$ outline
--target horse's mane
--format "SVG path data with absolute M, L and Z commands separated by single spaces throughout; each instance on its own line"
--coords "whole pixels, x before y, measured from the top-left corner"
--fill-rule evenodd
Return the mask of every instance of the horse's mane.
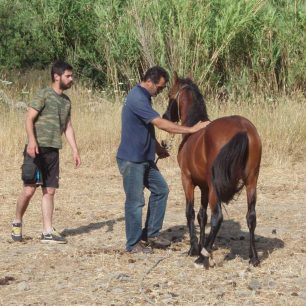
M 187 119 L 187 126 L 192 126 L 198 122 L 201 121 L 205 121 L 209 120 L 203 95 L 201 93 L 198 87 L 191 79 L 187 78 L 183 79 L 184 78 L 179 78 L 178 80 L 181 86 L 182 85 L 187 85 L 186 90 L 191 90 L 193 95 L 193 101 L 192 106 L 188 114 Z

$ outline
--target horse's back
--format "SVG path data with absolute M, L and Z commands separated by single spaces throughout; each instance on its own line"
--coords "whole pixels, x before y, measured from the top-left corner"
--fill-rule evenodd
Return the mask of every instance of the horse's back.
M 210 167 L 222 148 L 232 139 L 239 133 L 246 133 L 248 140 L 248 156 L 246 166 L 246 173 L 248 174 L 255 169 L 256 175 L 258 174 L 261 158 L 262 147 L 260 137 L 254 124 L 246 118 L 241 116 L 229 116 L 227 117 L 222 117 L 217 119 L 207 126 L 207 129 L 205 135 L 205 145 L 206 155 L 209 156 L 208 161 L 208 166 Z
M 232 116 L 222 117 L 215 120 L 206 127 L 205 136 L 205 144 L 206 150 L 214 151 L 218 151 L 231 139 L 238 133 L 246 133 L 248 137 L 249 143 L 252 147 L 254 143 L 261 151 L 261 143 L 259 135 L 256 128 L 253 123 L 244 117 L 235 115 L 236 116 Z
M 246 133 L 249 145 L 249 160 L 247 164 L 247 168 L 259 168 L 261 156 L 261 141 L 255 126 L 246 118 L 236 115 L 234 116 L 221 117 L 213 121 L 203 130 L 189 136 L 182 144 L 178 156 L 178 162 L 183 173 L 190 176 L 196 182 L 206 181 L 208 176 L 210 176 L 210 170 L 214 161 L 222 148 L 236 135 L 239 133 Z

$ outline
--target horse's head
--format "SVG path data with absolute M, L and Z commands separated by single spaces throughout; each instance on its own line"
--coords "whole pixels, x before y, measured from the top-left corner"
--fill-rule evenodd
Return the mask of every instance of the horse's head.
M 166 111 L 163 115 L 163 118 L 169 120 L 173 122 L 177 122 L 181 121 L 183 125 L 191 126 L 201 120 L 204 121 L 208 120 L 204 99 L 197 86 L 193 82 L 190 78 L 179 78 L 176 72 L 174 72 L 173 79 L 173 83 L 169 91 L 169 101 L 168 106 Z
M 173 122 L 177 122 L 181 120 L 179 112 L 177 99 L 180 91 L 180 87 L 179 80 L 178 76 L 176 72 L 174 72 L 173 79 L 173 83 L 169 91 L 168 98 L 169 96 L 169 101 L 166 112 L 163 114 L 163 118 Z

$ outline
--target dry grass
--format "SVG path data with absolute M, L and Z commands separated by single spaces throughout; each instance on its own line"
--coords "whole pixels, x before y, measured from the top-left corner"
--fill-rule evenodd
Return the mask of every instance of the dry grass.
M 305 153 L 305 112 L 303 97 L 281 98 L 273 103 L 259 100 L 250 105 L 230 101 L 222 105 L 212 102 L 208 103 L 211 119 L 233 113 L 243 114 L 255 123 L 263 139 L 264 153 L 258 189 L 256 238 L 261 264 L 257 269 L 248 265 L 248 232 L 245 219 L 246 202 L 244 193 L 224 211 L 225 220 L 216 240 L 217 249 L 214 253 L 215 266 L 208 270 L 196 269 L 193 263 L 194 259 L 186 256 L 189 244 L 185 218 L 184 197 L 180 180 L 180 173 L 175 160 L 175 151 L 181 137 L 177 135 L 173 141 L 172 158 L 158 162 L 159 166 L 169 185 L 170 192 L 163 234 L 174 240 L 168 251 L 157 250 L 153 255 L 131 255 L 123 253 L 125 244 L 122 181 L 114 162 L 120 135 L 120 116 L 121 104 L 117 101 L 110 101 L 104 93 L 97 94 L 77 86 L 68 93 L 73 100 L 73 121 L 84 164 L 80 169 L 73 169 L 69 148 L 65 145 L 61 158 L 61 187 L 56 194 L 55 226 L 67 236 L 68 245 L 54 246 L 40 245 L 39 238 L 41 228 L 40 191 L 36 193 L 27 211 L 24 221 L 25 242 L 13 244 L 10 239 L 10 223 L 14 215 L 15 203 L 21 187 L 20 176 L 21 151 L 24 144 L 23 113 L 1 106 L 0 132 L 0 153 L 2 157 L 0 183 L 1 221 L 0 228 L 0 305 L 176 305 L 306 305 L 305 218 L 306 214 Z M 160 97 L 156 107 L 161 111 L 165 109 L 166 97 Z M 170 137 L 166 133 L 158 132 L 159 139 Z M 17 96 L 12 89 L 7 91 L 8 96 Z M 196 208 L 198 209 L 199 195 L 197 191 L 196 196 Z
M 15 203 L 20 188 L 19 171 L 19 162 L 5 159 L 0 169 L 6 175 L 0 177 L 0 195 L 2 215 L 0 229 L 0 305 L 7 305 L 210 305 L 305 305 L 306 292 L 305 229 L 305 163 L 288 169 L 269 167 L 263 167 L 258 189 L 256 243 L 261 261 L 260 267 L 254 268 L 248 265 L 248 232 L 245 219 L 246 209 L 245 194 L 229 205 L 224 213 L 224 222 L 216 240 L 216 249 L 213 255 L 216 266 L 207 270 L 198 269 L 193 265 L 194 258 L 185 256 L 189 245 L 185 216 L 184 199 L 178 167 L 168 167 L 167 161 L 160 161 L 159 165 L 170 187 L 170 192 L 163 234 L 175 240 L 168 251 L 157 250 L 153 255 L 130 255 L 124 253 L 125 234 L 124 230 L 122 181 L 116 167 L 86 166 L 76 170 L 70 165 L 62 164 L 61 186 L 56 197 L 55 226 L 65 234 L 69 242 L 67 245 L 46 246 L 39 243 L 41 227 L 40 192 L 38 191 L 29 207 L 24 220 L 24 229 L 25 241 L 21 243 L 12 243 L 10 239 L 10 223 L 14 215 Z M 196 198 L 197 211 L 199 206 L 199 195 L 197 191 Z
M 240 114 L 251 120 L 256 125 L 263 142 L 263 163 L 278 166 L 297 162 L 305 160 L 306 152 L 306 119 L 305 97 L 300 93 L 295 93 L 290 96 L 284 96 L 269 98 L 255 96 L 251 102 L 230 99 L 226 102 L 221 103 L 217 100 L 207 101 L 207 108 L 211 119 L 233 114 Z M 68 93 L 72 100 L 73 106 L 73 124 L 75 128 L 78 142 L 83 158 L 89 163 L 93 164 L 98 163 L 105 166 L 114 165 L 116 151 L 120 138 L 120 131 L 121 125 L 120 118 L 123 93 L 96 92 L 83 86 L 75 86 Z M 0 97 L 1 120 L 0 125 L 0 153 L 15 159 L 25 141 L 24 123 L 24 113 L 8 107 L 5 104 L 15 105 L 22 100 L 26 102 L 32 98 L 38 88 L 46 83 L 47 75 L 36 76 L 37 84 L 27 81 L 30 78 L 21 78 L 18 83 L 14 83 L 10 85 L 0 85 L 0 89 L 5 94 Z M 156 98 L 155 105 L 156 109 L 161 113 L 167 108 L 167 95 Z M 172 140 L 174 157 L 181 138 L 177 135 Z M 158 137 L 170 141 L 171 137 L 166 133 L 158 131 Z M 69 152 L 65 147 L 62 155 L 68 158 Z M 175 157 L 170 159 L 171 163 L 176 163 Z M 116 98 L 109 98 L 110 94 Z

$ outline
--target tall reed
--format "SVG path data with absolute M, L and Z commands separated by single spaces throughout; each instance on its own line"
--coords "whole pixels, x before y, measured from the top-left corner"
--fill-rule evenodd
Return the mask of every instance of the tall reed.
M 28 0 L 20 1 L 0 0 L 1 47 L 0 58 L 0 69 L 46 67 L 56 58 L 66 59 L 72 63 L 81 77 L 94 81 L 99 86 L 120 89 L 128 89 L 147 67 L 157 64 L 162 65 L 170 71 L 176 70 L 183 75 L 191 73 L 202 87 L 208 92 L 226 91 L 231 94 L 235 93 L 239 95 L 254 91 L 265 93 L 270 92 L 289 92 L 305 88 L 305 58 L 306 42 L 304 38 L 306 14 L 306 7 L 304 1 L 296 0 L 269 1 L 265 0 L 195 0 L 191 1 L 179 0 L 126 1 L 118 0 L 75 0 Z

